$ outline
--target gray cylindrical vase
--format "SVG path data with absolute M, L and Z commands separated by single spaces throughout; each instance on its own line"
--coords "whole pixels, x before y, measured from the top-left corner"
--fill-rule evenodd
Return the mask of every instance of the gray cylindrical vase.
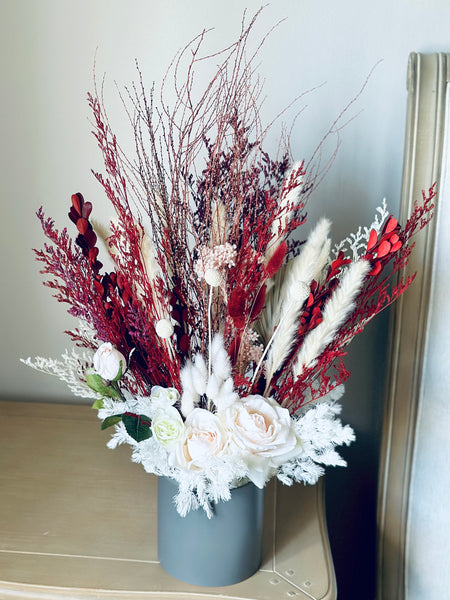
M 202 509 L 190 512 L 184 517 L 179 516 L 174 503 L 174 497 L 178 490 L 178 486 L 174 481 L 161 476 L 158 480 L 158 556 L 161 565 L 167 573 L 186 583 L 213 587 L 230 585 L 246 579 L 255 573 L 261 565 L 264 505 L 264 491 L 250 483 L 231 490 L 231 500 L 213 505 L 213 517 L 210 520 Z

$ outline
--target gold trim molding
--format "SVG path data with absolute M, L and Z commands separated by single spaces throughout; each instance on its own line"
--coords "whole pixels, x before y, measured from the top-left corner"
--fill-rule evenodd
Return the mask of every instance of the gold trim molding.
M 423 361 L 429 323 L 429 306 L 435 250 L 437 244 L 436 225 L 439 208 L 439 187 L 443 148 L 447 83 L 450 78 L 450 54 L 438 53 L 430 54 L 410 53 L 407 80 L 408 99 L 403 177 L 400 213 L 403 222 L 421 196 L 422 190 L 437 182 L 438 195 L 435 199 L 434 219 L 415 239 L 415 246 L 409 263 L 401 275 L 405 276 L 417 272 L 415 281 L 406 294 L 400 298 L 392 312 L 390 335 L 389 371 L 387 377 L 385 405 L 380 464 L 378 503 L 378 600 L 405 600 L 406 549 L 410 484 L 417 416 L 420 404 Z

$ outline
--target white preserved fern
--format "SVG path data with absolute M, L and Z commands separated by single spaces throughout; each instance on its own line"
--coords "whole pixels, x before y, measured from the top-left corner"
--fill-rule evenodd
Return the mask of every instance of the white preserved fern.
M 70 354 L 67 350 L 61 356 L 62 360 L 58 360 L 50 358 L 36 357 L 32 360 L 30 356 L 26 359 L 19 359 L 26 365 L 38 371 L 55 376 L 66 383 L 73 394 L 85 398 L 99 399 L 102 397 L 88 386 L 85 381 L 84 376 L 86 368 L 92 364 L 93 351 L 87 350 L 79 353 L 73 348 Z
M 336 258 L 340 251 L 344 252 L 344 256 L 356 261 L 366 252 L 367 244 L 369 240 L 370 233 L 372 229 L 376 231 L 377 235 L 379 234 L 385 221 L 389 215 L 387 208 L 386 198 L 382 200 L 382 206 L 376 208 L 378 214 L 375 215 L 373 223 L 368 227 L 359 227 L 356 233 L 352 233 L 346 238 L 334 246 L 332 253 Z

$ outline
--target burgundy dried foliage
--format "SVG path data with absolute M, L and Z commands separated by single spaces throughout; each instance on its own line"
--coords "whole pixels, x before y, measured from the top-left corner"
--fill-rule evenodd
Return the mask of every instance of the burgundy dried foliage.
M 261 147 L 269 128 L 262 128 L 259 116 L 261 85 L 255 77 L 255 61 L 259 47 L 248 55 L 248 39 L 257 14 L 248 26 L 243 24 L 238 41 L 225 50 L 209 57 L 201 54 L 205 31 L 179 53 L 166 74 L 157 104 L 154 89 L 147 93 L 140 70 L 138 83 L 128 88 L 124 102 L 134 135 L 136 154 L 133 160 L 124 155 L 109 123 L 99 90 L 87 98 L 93 114 L 94 135 L 104 159 L 104 173 L 94 173 L 116 213 L 107 241 L 115 269 L 103 273 L 96 233 L 90 220 L 93 206 L 79 193 L 73 194 L 69 217 L 74 225 L 75 245 L 65 229 L 59 232 L 41 210 L 37 213 L 50 244 L 35 253 L 58 300 L 69 304 L 69 313 L 89 323 L 97 333 L 98 342 L 110 341 L 127 357 L 131 355 L 132 381 L 126 382 L 130 390 L 145 392 L 152 385 L 180 387 L 179 370 L 188 356 L 207 350 L 209 288 L 193 269 L 200 248 L 228 243 L 236 247 L 236 259 L 212 301 L 212 331 L 222 331 L 232 363 L 236 366 L 246 330 L 263 312 L 268 281 L 298 252 L 299 242 L 286 239 L 306 221 L 305 207 L 310 194 L 330 166 L 333 156 L 322 166 L 320 144 L 309 163 L 301 163 L 286 176 L 292 163 L 288 146 L 280 153 L 281 158 L 273 161 Z M 297 337 L 290 355 L 271 381 L 271 393 L 294 413 L 304 402 L 321 398 L 349 376 L 342 361 L 346 345 L 365 324 L 400 295 L 412 281 L 409 277 L 390 288 L 387 266 L 394 274 L 402 269 L 410 253 L 409 238 L 429 221 L 435 192 L 433 187 L 415 209 L 403 230 L 392 216 L 379 236 L 372 232 L 364 259 L 371 261 L 372 269 L 350 317 L 314 365 L 295 380 L 291 374 L 291 364 L 306 335 L 321 322 L 324 305 L 339 282 L 339 274 L 349 261 L 341 253 L 330 266 L 325 281 L 311 283 L 310 295 L 299 318 Z M 252 383 L 248 373 L 233 369 L 235 387 L 243 394 L 264 390 L 264 376 Z M 208 60 L 219 64 L 214 76 L 199 94 L 196 85 L 197 70 Z M 169 342 L 156 335 L 156 322 L 170 318 L 174 324 L 174 336 Z M 92 345 L 77 329 L 69 333 L 79 345 Z M 175 100 L 170 109 L 164 95 L 172 83 Z M 226 222 L 217 224 L 217 207 L 220 206 Z M 321 143 L 338 129 L 336 120 Z M 149 262 L 149 247 L 154 253 L 152 266 Z M 186 77 L 180 83 L 180 72 L 185 69 Z

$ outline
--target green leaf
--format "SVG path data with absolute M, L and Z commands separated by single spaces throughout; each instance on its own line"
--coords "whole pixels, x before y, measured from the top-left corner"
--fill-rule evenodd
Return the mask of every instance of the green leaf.
M 98 399 L 92 404 L 92 408 L 98 410 L 103 408 L 103 399 Z
M 116 381 L 120 380 L 123 374 L 123 362 L 124 361 L 120 360 L 120 364 L 119 369 L 117 374 L 112 381 L 116 382 Z
M 123 415 L 115 415 L 108 417 L 102 421 L 101 428 L 103 430 L 119 423 L 122 419 Z
M 86 371 L 85 374 L 85 379 L 88 386 L 92 389 L 97 392 L 102 393 L 102 389 L 106 387 L 101 377 L 97 373 L 93 372 Z
M 116 399 L 120 397 L 119 393 L 114 387 L 110 386 L 105 386 L 104 390 L 101 392 L 100 392 L 102 395 L 110 397 Z
M 134 439 L 138 442 L 140 442 L 151 437 L 152 436 L 152 432 L 150 428 L 151 422 L 149 418 L 144 415 L 137 415 L 130 413 L 124 413 L 122 419 L 128 434 Z
M 118 394 L 116 390 L 110 385 L 106 385 L 100 375 L 90 370 L 87 370 L 85 373 L 86 384 L 92 389 L 103 396 L 117 398 Z

